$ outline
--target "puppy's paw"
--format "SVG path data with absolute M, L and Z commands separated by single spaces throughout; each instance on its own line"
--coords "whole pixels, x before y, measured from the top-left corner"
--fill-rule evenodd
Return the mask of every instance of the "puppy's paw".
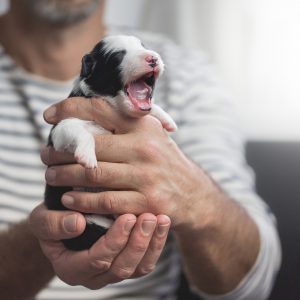
M 84 167 L 87 168 L 96 168 L 97 166 L 97 159 L 95 153 L 94 147 L 91 147 L 91 145 L 79 145 L 76 149 L 74 154 L 76 161 Z
M 173 132 L 177 131 L 178 128 L 176 124 L 173 120 L 174 119 L 169 118 L 167 121 L 162 123 L 163 128 L 167 130 L 169 132 Z
M 154 104 L 151 113 L 151 115 L 158 119 L 161 123 L 164 129 L 165 129 L 170 132 L 173 132 L 177 130 L 177 126 L 175 122 L 170 115 L 157 105 Z

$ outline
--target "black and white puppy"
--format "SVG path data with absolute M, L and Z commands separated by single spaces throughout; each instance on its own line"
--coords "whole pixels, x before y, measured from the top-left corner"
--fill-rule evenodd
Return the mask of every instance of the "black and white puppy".
M 131 36 L 118 35 L 106 37 L 96 45 L 92 51 L 83 57 L 81 72 L 69 97 L 79 96 L 88 97 L 99 96 L 111 104 L 111 106 L 128 116 L 136 118 L 149 114 L 160 120 L 164 128 L 169 131 L 177 130 L 176 124 L 168 114 L 158 106 L 153 103 L 153 93 L 156 80 L 162 74 L 164 67 L 161 57 L 156 52 L 146 49 L 138 38 Z M 112 134 L 94 122 L 71 118 L 62 121 L 52 128 L 49 138 L 48 145 L 53 146 L 56 151 L 66 151 L 74 154 L 76 161 L 86 168 L 97 168 L 97 160 L 95 152 L 94 134 Z M 103 216 L 91 214 L 85 214 L 87 223 L 85 231 L 79 237 L 63 241 L 66 247 L 73 250 L 80 250 L 87 249 L 107 231 L 113 220 Z M 45 202 L 48 208 L 54 210 L 67 210 L 61 203 L 61 198 L 64 193 L 74 189 L 70 187 L 57 187 L 46 185 Z

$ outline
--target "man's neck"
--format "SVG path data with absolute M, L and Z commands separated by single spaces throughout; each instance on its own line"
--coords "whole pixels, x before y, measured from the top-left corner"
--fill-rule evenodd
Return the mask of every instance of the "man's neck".
M 28 18 L 22 8 L 12 5 L 10 12 L 6 15 L 0 18 L 0 43 L 19 66 L 32 73 L 47 78 L 64 81 L 74 78 L 79 72 L 81 63 L 81 59 L 84 54 L 90 51 L 99 40 L 103 37 L 105 30 L 102 21 L 104 7 L 102 5 L 87 19 L 77 24 L 68 26 L 54 26 L 32 18 Z

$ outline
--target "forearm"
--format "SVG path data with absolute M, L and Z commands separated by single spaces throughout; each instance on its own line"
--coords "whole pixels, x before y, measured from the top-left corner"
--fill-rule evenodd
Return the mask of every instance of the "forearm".
M 15 225 L 6 231 L 0 233 L 0 291 L 1 299 L 6 300 L 21 300 L 32 299 L 50 280 L 54 275 L 52 268 L 49 262 L 43 254 L 41 250 L 37 239 L 30 232 L 27 221 L 24 221 Z
M 256 225 L 243 208 L 229 198 L 213 184 L 207 185 L 211 187 L 205 192 L 207 196 L 205 200 L 205 205 L 198 200 L 198 205 L 194 205 L 193 210 L 194 219 L 189 223 L 175 230 L 175 235 L 180 251 L 185 272 L 191 284 L 199 290 L 209 294 L 224 294 L 234 289 L 249 271 L 254 264 L 258 255 L 260 246 L 258 229 Z M 212 183 L 208 177 L 208 182 Z

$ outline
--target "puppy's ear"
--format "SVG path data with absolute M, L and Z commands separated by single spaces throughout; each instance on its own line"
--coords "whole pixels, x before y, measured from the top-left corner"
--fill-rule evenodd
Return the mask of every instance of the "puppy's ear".
M 90 75 L 94 67 L 95 63 L 95 61 L 91 54 L 86 54 L 82 59 L 82 66 L 80 76 L 82 78 L 88 78 Z

